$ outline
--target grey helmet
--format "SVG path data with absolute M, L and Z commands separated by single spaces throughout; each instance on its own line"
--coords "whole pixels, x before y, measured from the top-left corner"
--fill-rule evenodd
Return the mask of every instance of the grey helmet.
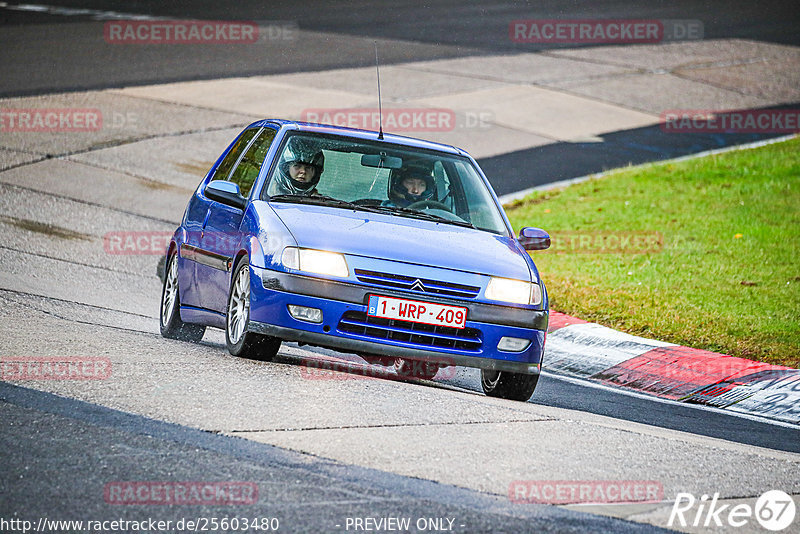
M 392 170 L 390 175 L 388 197 L 392 202 L 401 207 L 405 207 L 411 204 L 422 201 L 432 199 L 436 200 L 436 187 L 435 182 L 430 170 L 419 164 L 411 164 L 400 169 L 396 169 Z M 408 192 L 401 182 L 408 178 L 417 178 L 425 181 L 426 185 L 426 190 L 419 195 L 414 195 Z
M 294 135 L 289 140 L 285 148 L 278 166 L 279 172 L 277 178 L 282 193 L 295 194 L 308 194 L 316 187 L 324 170 L 324 155 L 317 145 L 311 141 Z M 292 178 L 288 168 L 294 163 L 303 163 L 313 166 L 316 170 L 314 178 L 308 182 L 301 182 Z

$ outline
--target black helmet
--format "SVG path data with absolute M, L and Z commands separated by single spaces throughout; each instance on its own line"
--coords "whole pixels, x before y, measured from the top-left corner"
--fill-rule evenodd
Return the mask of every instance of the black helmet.
M 400 169 L 395 169 L 391 171 L 389 181 L 389 187 L 388 196 L 391 201 L 402 207 L 418 202 L 432 199 L 436 200 L 436 187 L 435 182 L 430 170 L 419 164 L 411 164 Z M 401 183 L 407 178 L 423 179 L 426 185 L 426 190 L 418 195 L 411 194 Z
M 311 191 L 319 182 L 324 169 L 324 155 L 317 145 L 311 141 L 294 135 L 289 140 L 285 148 L 279 164 L 279 173 L 277 179 L 281 188 L 290 194 L 305 194 Z M 294 163 L 302 163 L 313 166 L 316 172 L 312 180 L 303 183 L 292 178 L 288 168 Z

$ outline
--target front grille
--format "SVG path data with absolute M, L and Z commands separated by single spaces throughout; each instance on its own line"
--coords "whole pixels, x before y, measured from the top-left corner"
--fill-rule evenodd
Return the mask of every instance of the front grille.
M 473 352 L 477 352 L 481 349 L 482 341 L 480 329 L 466 328 L 462 329 L 398 320 L 387 319 L 369 316 L 365 312 L 349 311 L 343 315 L 337 328 L 342 332 L 372 338 L 377 341 L 395 341 L 418 346 L 422 348 L 447 348 Z
M 455 283 L 417 278 L 410 276 L 357 269 L 354 271 L 359 281 L 373 286 L 436 295 L 461 298 L 476 298 L 481 288 Z

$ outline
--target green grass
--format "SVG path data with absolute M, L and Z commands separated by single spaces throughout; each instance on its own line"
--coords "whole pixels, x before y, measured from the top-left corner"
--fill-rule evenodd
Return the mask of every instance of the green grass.
M 531 253 L 549 290 L 552 309 L 635 334 L 689 346 L 776 364 L 800 367 L 800 137 L 785 142 L 679 162 L 623 169 L 606 176 L 556 191 L 536 193 L 506 209 L 514 228 L 537 226 L 550 232 L 557 250 Z M 559 247 L 558 238 L 565 232 L 660 232 L 664 247 L 656 253 L 579 253 Z

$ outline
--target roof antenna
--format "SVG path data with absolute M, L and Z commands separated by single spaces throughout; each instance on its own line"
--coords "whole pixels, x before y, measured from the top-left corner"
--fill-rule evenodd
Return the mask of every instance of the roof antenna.
M 380 76 L 379 71 L 378 54 L 377 41 L 378 40 L 374 41 L 375 51 L 376 64 L 377 82 L 378 93 L 379 115 L 379 131 L 378 140 L 383 140 L 382 121 L 381 91 L 380 90 Z

